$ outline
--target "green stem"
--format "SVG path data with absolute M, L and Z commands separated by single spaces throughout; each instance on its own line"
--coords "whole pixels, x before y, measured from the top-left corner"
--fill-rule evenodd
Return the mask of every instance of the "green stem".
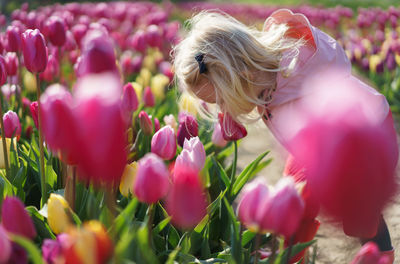
M 290 256 L 292 251 L 294 236 L 291 236 L 289 240 L 289 245 L 287 253 L 286 264 L 289 264 L 290 262 Z
M 231 194 L 232 186 L 233 188 L 236 173 L 237 161 L 238 152 L 237 141 L 235 141 L 237 140 L 233 141 L 234 145 L 234 157 L 233 161 L 231 174 L 230 181 L 231 182 L 229 188 L 228 194 Z
M 148 222 L 147 220 L 148 230 L 148 242 L 150 247 L 152 247 L 152 227 L 154 218 L 155 208 L 156 204 L 150 204 L 147 213 Z
M 3 150 L 4 160 L 6 172 L 6 177 L 9 181 L 10 180 L 10 176 L 8 158 L 7 144 L 6 141 L 4 125 L 3 118 L 2 100 L 3 101 L 2 93 L 1 92 L 0 105 L 0 116 L 1 132 L 2 134 L 1 139 L 2 137 Z
M 258 233 L 257 232 L 255 239 L 255 249 L 254 264 L 257 264 L 258 262 L 259 254 L 259 250 L 261 239 L 261 235 Z
M 38 121 L 39 139 L 40 159 L 40 170 L 41 180 L 42 200 L 42 205 L 46 203 L 47 199 L 46 180 L 45 174 L 44 159 L 44 154 L 43 137 L 42 126 L 41 107 L 40 98 L 41 94 L 40 87 L 40 82 L 39 73 L 36 74 L 37 87 L 36 88 L 37 92 L 38 112 Z
M 274 263 L 276 256 L 276 252 L 278 248 L 278 244 L 275 242 L 277 242 L 276 239 L 276 235 L 272 235 L 271 240 L 272 246 L 271 250 L 270 263 Z

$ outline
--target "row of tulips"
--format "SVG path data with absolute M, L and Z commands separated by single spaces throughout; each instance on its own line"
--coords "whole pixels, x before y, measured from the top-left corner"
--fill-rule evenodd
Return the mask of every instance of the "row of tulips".
M 2 208 L 0 234 L 0 263 L 158 263 L 163 262 L 248 263 L 252 261 L 270 263 L 292 263 L 309 260 L 307 249 L 311 244 L 320 223 L 316 219 L 319 210 L 301 177 L 284 177 L 273 190 L 260 180 L 246 184 L 272 160 L 264 160 L 268 152 L 262 154 L 239 173 L 236 168 L 238 141 L 247 135 L 247 130 L 228 115 L 220 113 L 215 124 L 198 119 L 193 99 L 184 93 L 176 104 L 176 91 L 172 89 L 173 72 L 168 57 L 172 45 L 179 40 L 179 22 L 168 22 L 173 6 L 169 4 L 111 2 L 113 3 L 52 5 L 32 10 L 26 5 L 12 13 L 10 25 L 0 35 L 1 50 L 0 71 L 2 90 L 1 96 L 2 146 L 0 160 L 6 169 L 0 171 L 0 203 Z M 368 244 L 353 261 L 359 264 L 379 255 L 374 244 Z M 286 175 L 296 175 L 288 168 Z M 343 10 L 343 16 L 349 16 L 348 11 Z

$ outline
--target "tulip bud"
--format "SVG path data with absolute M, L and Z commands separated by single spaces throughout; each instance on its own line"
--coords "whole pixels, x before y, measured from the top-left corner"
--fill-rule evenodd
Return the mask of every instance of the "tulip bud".
M 178 103 L 180 112 L 186 112 L 191 114 L 194 116 L 198 115 L 197 114 L 197 108 L 198 100 L 197 100 L 192 96 L 186 92 L 185 92 L 181 94 L 181 95 Z
M 47 202 L 48 210 L 48 217 L 47 219 L 50 227 L 55 234 L 59 234 L 65 232 L 67 229 L 71 224 L 71 222 L 69 216 L 66 211 L 70 210 L 70 208 L 67 201 L 60 195 L 52 193 L 49 198 Z
M 65 261 L 63 257 L 63 249 L 61 244 L 60 241 L 56 240 L 49 239 L 45 239 L 42 245 L 42 251 L 43 259 L 47 262 L 45 263 L 50 264 L 65 263 Z
M 207 213 L 206 207 L 207 208 L 206 196 L 197 170 L 195 170 L 188 166 L 175 166 L 174 170 L 173 183 L 167 198 L 166 205 L 167 212 L 172 218 L 171 220 L 174 225 L 182 229 L 192 229 L 204 218 Z
M 176 152 L 176 139 L 174 131 L 171 127 L 167 125 L 162 128 L 155 133 L 152 139 L 151 144 L 151 151 L 159 156 L 163 159 L 168 160 L 170 160 L 175 156 Z
M 162 61 L 159 66 L 159 70 L 161 73 L 169 78 L 169 81 L 172 81 L 173 79 L 174 74 L 173 72 L 171 63 L 167 61 Z
M 53 55 L 49 55 L 47 65 L 45 69 L 41 74 L 40 72 L 40 78 L 48 82 L 50 82 L 60 75 L 59 61 L 58 61 L 57 57 Z
M 21 125 L 17 114 L 14 112 L 10 110 L 8 112 L 4 114 L 3 119 L 5 133 L 5 137 L 10 138 L 15 137 L 19 137 L 21 134 Z
M 111 256 L 113 251 L 113 247 L 112 242 L 109 236 L 108 235 L 106 230 L 103 225 L 99 222 L 95 220 L 90 220 L 92 221 L 85 222 L 83 225 L 84 228 L 89 231 L 92 232 L 95 238 L 96 242 L 96 256 L 97 262 L 95 263 L 107 263 L 107 261 Z
M 186 164 L 186 166 L 190 166 L 194 168 L 199 171 L 201 171 L 204 166 L 206 157 L 206 155 L 203 144 L 201 142 L 198 137 L 193 137 L 189 140 L 185 139 L 183 149 L 179 156 L 177 157 L 176 162 L 177 166 L 182 166 Z
M 48 59 L 48 53 L 45 41 L 43 36 L 38 29 L 33 30 L 29 29 L 22 34 L 22 47 L 24 59 L 24 63 L 26 67 L 30 72 L 35 73 L 39 73 L 44 71 L 46 67 Z
M 144 111 L 140 111 L 138 118 L 139 116 L 140 127 L 144 133 L 148 135 L 152 134 L 153 130 L 152 125 L 153 127 L 152 122 L 150 118 L 146 112 Z
M 165 89 L 166 87 L 170 82 L 169 78 L 163 74 L 157 74 L 151 78 L 151 88 L 153 93 L 155 97 L 161 100 L 163 100 L 165 97 Z
M 78 46 L 81 46 L 81 42 L 84 36 L 85 36 L 88 29 L 86 25 L 82 24 L 75 24 L 71 29 L 71 31 L 73 35 Z
M 30 104 L 30 109 L 31 115 L 34 121 L 36 127 L 39 128 L 38 119 L 38 103 L 39 102 L 35 101 Z
M 0 54 L 0 85 L 2 85 L 6 83 L 7 79 L 7 73 L 6 62 L 2 56 Z
M 138 103 L 138 98 L 134 89 L 131 83 L 127 83 L 123 88 L 123 94 L 121 106 L 123 112 L 131 113 L 137 110 L 139 102 Z
M 160 123 L 158 119 L 158 118 L 155 117 L 154 120 L 154 132 L 157 132 L 160 128 Z
M 184 146 L 183 145 L 185 138 L 188 139 L 198 136 L 198 124 L 196 120 L 193 116 L 189 115 L 185 115 L 182 121 L 179 125 L 177 135 L 177 141 L 180 146 Z
M 8 52 L 5 57 L 5 58 L 7 73 L 8 76 L 13 76 L 17 74 L 19 63 L 18 58 L 16 54 L 17 53 L 9 52 Z
M 151 90 L 152 89 L 148 86 L 147 86 L 144 91 L 143 99 L 145 107 L 153 107 L 155 104 L 155 100 L 154 95 Z
M 382 256 L 381 252 L 379 250 L 378 246 L 373 242 L 369 242 L 364 245 L 356 255 L 351 264 L 392 264 L 394 260 L 390 261 L 390 259 L 386 256 Z
M 137 51 L 144 53 L 146 51 L 147 47 L 147 41 L 145 32 L 142 30 L 137 30 L 131 39 L 131 44 L 133 48 Z
M 63 20 L 60 18 L 56 16 L 51 16 L 46 22 L 45 24 L 46 34 L 51 43 L 55 46 L 59 47 L 63 46 L 66 41 L 66 28 Z
M 22 47 L 21 32 L 19 27 L 15 26 L 8 26 L 6 31 L 6 35 L 7 41 L 6 50 L 10 52 L 17 52 L 21 51 Z
M 119 187 L 121 194 L 125 197 L 129 197 L 129 194 L 133 194 L 134 193 L 133 189 L 138 167 L 138 166 L 137 162 L 133 162 L 130 164 L 126 165 L 123 173 Z
M 227 143 L 227 142 L 223 137 L 222 131 L 221 129 L 221 125 L 219 123 L 215 123 L 214 126 L 214 128 L 212 136 L 212 141 L 214 144 L 215 145 L 219 147 L 225 147 Z
M 146 40 L 148 44 L 152 47 L 156 47 L 161 48 L 162 44 L 162 36 L 158 26 L 154 25 L 151 25 L 147 27 L 146 32 Z
M 178 126 L 174 116 L 171 113 L 170 115 L 166 115 L 163 117 L 163 121 L 164 121 L 166 125 L 169 125 L 172 129 L 173 127 L 173 129 L 175 133 L 177 132 L 177 128 Z
M 242 125 L 233 120 L 231 116 L 227 113 L 226 114 L 220 113 L 218 114 L 219 122 L 220 124 L 223 137 L 226 141 L 233 141 L 238 140 L 246 136 L 247 136 L 247 132 L 246 128 Z
M 33 239 L 36 235 L 36 232 L 32 220 L 25 209 L 23 204 L 18 198 L 9 196 L 4 199 L 2 205 L 2 209 L 1 213 L 2 219 L 2 225 L 8 232 L 23 236 L 29 239 Z
M 8 263 L 8 261 L 11 255 L 12 250 L 11 243 L 8 237 L 6 230 L 0 225 L 0 263 Z
M 137 175 L 135 180 L 134 189 L 135 194 L 140 201 L 146 203 L 150 204 L 155 203 L 166 195 L 169 189 L 169 173 L 163 161 L 159 157 L 152 153 L 147 153 L 143 158 L 139 160 L 138 165 Z

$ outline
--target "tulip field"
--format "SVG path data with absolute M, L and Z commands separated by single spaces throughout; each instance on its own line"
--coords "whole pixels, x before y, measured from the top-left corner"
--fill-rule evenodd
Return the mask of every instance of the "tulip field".
M 303 179 L 285 176 L 274 186 L 268 186 L 268 175 L 259 175 L 261 170 L 273 162 L 268 149 L 245 167 L 238 167 L 238 146 L 247 133 L 246 128 L 227 114 L 218 113 L 215 123 L 200 117 L 195 104 L 205 104 L 182 92 L 175 81 L 171 52 L 185 34 L 185 20 L 200 10 L 218 8 L 245 23 L 261 28 L 264 21 L 277 7 L 263 5 L 196 3 L 109 2 L 56 4 L 32 9 L 26 3 L 8 15 L 0 15 L 0 123 L 1 127 L 0 158 L 0 263 L 96 264 L 117 263 L 319 263 L 316 236 L 319 226 L 319 204 L 313 200 Z M 328 33 L 340 42 L 352 63 L 355 74 L 378 89 L 388 99 L 395 121 L 400 119 L 400 8 L 392 7 L 385 9 L 373 8 L 353 10 L 345 7 L 325 8 L 298 5 L 290 9 L 307 16 L 312 24 Z M 381 256 L 375 243 L 366 243 L 353 259 L 353 264 L 372 263 L 390 263 L 385 256 Z

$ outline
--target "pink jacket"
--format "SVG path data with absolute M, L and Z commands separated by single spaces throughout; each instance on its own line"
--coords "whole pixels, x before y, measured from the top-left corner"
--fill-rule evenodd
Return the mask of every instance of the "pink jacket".
M 351 75 L 351 64 L 342 47 L 331 37 L 317 28 L 313 27 L 305 16 L 301 14 L 293 14 L 289 9 L 279 9 L 272 14 L 264 23 L 264 30 L 268 30 L 272 24 L 286 23 L 289 27 L 287 35 L 294 38 L 303 38 L 307 43 L 300 48 L 298 61 L 294 69 L 289 72 L 284 70 L 277 75 L 277 85 L 276 90 L 272 95 L 272 102 L 266 106 L 271 117 L 264 115 L 264 121 L 276 138 L 283 146 L 287 147 L 287 142 L 305 125 L 305 121 L 299 115 L 299 107 L 304 104 L 307 96 L 316 91 L 303 85 L 305 80 L 310 77 L 314 77 L 320 71 L 333 67 L 339 69 L 343 78 L 349 78 L 354 84 L 355 89 L 362 90 L 362 105 L 366 113 L 370 116 L 372 115 L 376 122 L 383 122 L 386 118 L 389 112 L 389 106 L 384 96 L 368 85 Z M 284 68 L 289 65 L 290 61 L 284 57 L 279 65 Z

